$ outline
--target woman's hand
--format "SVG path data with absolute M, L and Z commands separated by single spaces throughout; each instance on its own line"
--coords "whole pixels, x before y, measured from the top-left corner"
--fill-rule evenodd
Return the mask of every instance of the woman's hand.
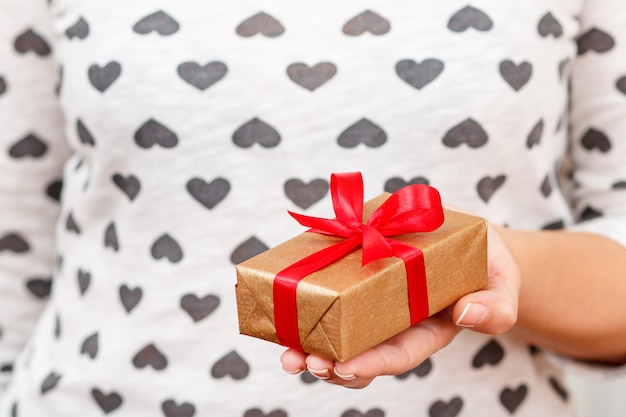
M 331 383 L 351 388 L 365 388 L 376 377 L 382 375 L 397 375 L 414 368 L 430 356 L 450 343 L 462 328 L 470 328 L 475 331 L 490 334 L 499 334 L 507 331 L 516 323 L 520 282 L 520 272 L 511 254 L 493 226 L 488 227 L 488 284 L 483 290 L 463 296 L 456 304 L 345 362 L 336 362 L 314 355 L 310 355 L 291 349 L 286 350 L 281 357 L 282 367 L 289 373 L 296 374 L 308 369 L 313 376 Z

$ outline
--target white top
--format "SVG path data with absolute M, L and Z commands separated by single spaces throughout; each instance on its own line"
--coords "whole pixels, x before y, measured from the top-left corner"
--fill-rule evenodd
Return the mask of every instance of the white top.
M 368 198 L 411 182 L 427 182 L 439 189 L 445 201 L 515 229 L 575 227 L 602 233 L 626 245 L 626 17 L 621 0 L 475 1 L 321 0 L 299 4 L 287 0 L 243 1 L 0 0 L 0 373 L 1 377 L 0 416 L 54 417 L 71 415 L 276 417 L 541 416 L 571 416 L 570 401 L 559 372 L 540 351 L 508 336 L 495 338 L 465 331 L 449 346 L 407 375 L 381 377 L 365 390 L 346 390 L 303 376 L 287 375 L 279 365 L 280 346 L 238 334 L 234 293 L 234 264 L 303 231 L 285 210 L 327 217 L 332 215 L 327 183 L 331 172 L 362 171 Z

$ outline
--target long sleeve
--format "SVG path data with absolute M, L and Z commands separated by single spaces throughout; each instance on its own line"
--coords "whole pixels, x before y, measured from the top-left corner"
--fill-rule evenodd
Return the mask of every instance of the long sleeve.
M 570 126 L 571 130 L 571 148 L 573 168 L 572 177 L 574 185 L 572 192 L 575 209 L 582 222 L 573 229 L 599 233 L 626 245 L 626 28 L 626 13 L 622 12 L 623 4 L 618 0 L 587 0 L 580 17 L 581 30 L 578 39 L 578 55 L 572 66 L 571 80 L 572 93 Z
M 47 1 L 0 0 L 0 117 L 0 397 L 10 378 L 14 361 L 27 342 L 51 290 L 52 274 L 56 260 L 54 246 L 54 231 L 62 186 L 62 165 L 68 154 L 64 141 L 62 117 L 57 101 L 59 69 L 55 64 L 51 47 L 52 30 L 47 19 Z

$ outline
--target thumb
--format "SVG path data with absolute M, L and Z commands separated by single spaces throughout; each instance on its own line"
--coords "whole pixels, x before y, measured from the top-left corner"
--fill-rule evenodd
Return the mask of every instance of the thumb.
M 483 290 L 464 297 L 457 302 L 453 310 L 453 320 L 458 327 L 470 328 L 475 331 L 494 335 L 503 333 L 511 329 L 517 321 L 517 299 L 501 292 L 490 290 Z
M 488 230 L 488 283 L 486 288 L 480 291 L 466 295 L 457 302 L 453 310 L 453 320 L 458 326 L 470 328 L 479 332 L 491 334 L 501 334 L 511 329 L 517 320 L 518 302 L 521 277 L 519 269 L 508 248 L 500 237 L 495 227 L 490 226 Z

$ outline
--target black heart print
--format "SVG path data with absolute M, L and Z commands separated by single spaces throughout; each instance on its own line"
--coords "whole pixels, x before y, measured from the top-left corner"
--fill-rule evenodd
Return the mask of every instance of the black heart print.
M 363 144 L 368 147 L 373 148 L 383 146 L 387 141 L 387 134 L 383 129 L 374 123 L 367 119 L 363 118 L 349 127 L 341 133 L 337 140 L 338 144 L 342 147 L 347 148 L 354 148 L 360 144 Z
M 564 229 L 565 225 L 564 221 L 561 219 L 554 221 L 546 224 L 541 227 L 542 230 L 559 230 Z
M 390 22 L 376 13 L 370 10 L 367 10 L 362 13 L 352 18 L 346 22 L 342 29 L 343 33 L 349 36 L 359 36 L 367 32 L 368 32 L 374 35 L 384 35 L 390 31 Z
M 300 374 L 300 380 L 305 384 L 313 384 L 319 382 L 320 380 L 311 374 L 307 371 L 306 371 Z
M 86 272 L 81 269 L 79 269 L 77 276 L 77 278 L 79 286 L 80 294 L 83 296 L 88 289 L 91 283 L 91 274 L 88 272 Z
M 107 63 L 103 68 L 96 64 L 91 65 L 88 70 L 88 77 L 91 83 L 98 91 L 103 92 L 109 88 L 119 77 L 121 74 L 122 66 L 117 62 L 114 61 Z
M 528 393 L 528 389 L 525 384 L 521 384 L 520 386 L 515 389 L 507 388 L 503 389 L 500 394 L 500 402 L 510 413 L 514 413 L 522 403 L 526 397 Z
M 61 320 L 59 315 L 57 314 L 55 317 L 54 328 L 53 333 L 56 340 L 60 339 L 61 333 Z
M 167 258 L 170 262 L 175 263 L 180 262 L 183 258 L 183 252 L 180 246 L 177 241 L 167 234 L 164 234 L 155 241 L 151 248 L 151 253 L 154 259 L 158 260 L 163 258 Z
M 593 51 L 597 53 L 604 53 L 609 51 L 615 46 L 615 42 L 612 36 L 596 28 L 593 28 L 577 38 L 578 54 L 584 54 L 590 51 Z
M 505 352 L 501 345 L 494 339 L 493 339 L 487 343 L 477 352 L 472 361 L 473 368 L 480 368 L 487 364 L 494 366 L 500 363 L 504 357 Z
M 529 134 L 527 138 L 526 145 L 529 150 L 535 146 L 540 144 L 542 135 L 543 135 L 544 122 L 542 118 L 533 128 Z
M 463 144 L 465 144 L 471 148 L 478 148 L 484 146 L 488 140 L 488 135 L 480 124 L 473 119 L 469 118 L 448 130 L 442 140 L 445 146 L 455 148 Z
M 81 16 L 73 25 L 66 29 L 65 34 L 70 39 L 76 38 L 80 39 L 84 39 L 88 36 L 89 32 L 89 26 L 86 20 Z
M 460 412 L 463 406 L 463 400 L 459 397 L 454 397 L 448 402 L 444 402 L 443 400 L 439 400 L 433 403 L 429 409 L 429 417 L 456 417 Z
M 46 194 L 52 199 L 58 202 L 60 201 L 63 186 L 63 182 L 60 180 L 54 180 L 47 186 L 46 190 Z
M 281 137 L 277 130 L 268 124 L 257 118 L 253 118 L 253 119 L 239 127 L 234 133 L 232 139 L 236 146 L 243 148 L 248 148 L 252 146 L 256 143 L 265 148 L 269 148 L 277 146 L 281 142 Z
M 173 400 L 166 400 L 162 405 L 163 414 L 167 417 L 191 417 L 195 415 L 196 410 L 194 405 L 186 402 L 179 405 Z
M 477 191 L 481 199 L 487 204 L 493 195 L 504 183 L 506 179 L 506 175 L 499 175 L 495 177 L 485 177 L 480 180 L 477 185 Z
M 186 294 L 181 298 L 180 305 L 183 310 L 192 318 L 195 323 L 207 317 L 219 307 L 220 303 L 220 298 L 214 295 L 207 295 L 201 298 L 200 298 L 194 294 Z
M 611 142 L 607 136 L 602 132 L 598 130 L 591 128 L 584 134 L 581 140 L 581 143 L 584 148 L 590 151 L 592 151 L 596 149 L 603 153 L 608 152 L 611 148 Z
M 285 411 L 280 409 L 274 410 L 266 414 L 261 409 L 257 408 L 247 410 L 244 414 L 244 417 L 286 417 L 288 416 L 286 412 Z
M 60 96 L 62 86 L 63 82 L 63 72 L 64 70 L 62 65 L 60 65 L 59 68 L 59 74 L 58 78 L 57 83 L 54 90 L 57 97 Z
M 448 27 L 451 31 L 458 32 L 462 32 L 470 28 L 473 28 L 479 31 L 488 31 L 493 27 L 493 23 L 490 17 L 480 10 L 470 6 L 466 6 L 454 14 L 449 20 Z
M 214 378 L 222 378 L 226 376 L 229 376 L 235 380 L 240 380 L 245 378 L 248 376 L 250 369 L 248 364 L 237 352 L 233 351 L 223 357 L 214 364 L 212 368 L 211 373 Z
M 35 158 L 41 157 L 47 152 L 48 146 L 40 139 L 32 134 L 30 134 L 25 137 L 14 144 L 9 148 L 9 155 L 14 158 L 22 158 L 28 156 Z
M 545 198 L 547 198 L 551 195 L 552 191 L 552 186 L 549 175 L 546 175 L 546 176 L 540 187 L 540 190 L 542 194 Z
M 374 408 L 367 411 L 367 412 L 363 413 L 355 409 L 351 409 L 346 411 L 342 413 L 341 417 L 384 417 L 385 415 L 384 411 L 378 408 Z
M 74 168 L 75 172 L 76 171 L 80 170 L 83 166 L 84 162 L 84 159 L 82 158 L 80 158 L 77 162 Z
M 22 253 L 26 252 L 30 250 L 30 246 L 24 238 L 19 235 L 14 233 L 10 233 L 0 238 L 0 252 L 6 251 L 10 251 L 16 253 Z
M 163 11 L 160 10 L 147 16 L 138 21 L 133 27 L 133 31 L 139 34 L 148 34 L 151 32 L 155 31 L 160 35 L 165 36 L 174 34 L 179 30 L 180 26 L 176 20 Z
M 98 405 L 106 415 L 119 408 L 122 405 L 123 401 L 122 397 L 116 392 L 112 392 L 109 394 L 104 394 L 99 388 L 94 388 L 91 392 L 92 396 Z
M 251 37 L 257 34 L 260 34 L 267 37 L 277 37 L 281 35 L 285 32 L 285 29 L 281 23 L 269 14 L 263 12 L 259 12 L 240 23 L 236 28 L 236 32 L 239 36 L 246 37 Z
M 310 91 L 314 91 L 335 76 L 337 69 L 334 64 L 327 62 L 323 62 L 313 65 L 312 67 L 304 63 L 294 63 L 288 66 L 287 71 L 288 76 L 293 82 Z
M 569 397 L 569 393 L 565 387 L 563 385 L 556 377 L 552 376 L 550 376 L 548 382 L 549 380 L 550 385 L 556 394 L 564 401 L 568 401 Z
M 4 78 L 5 77 L 0 76 L 0 96 L 2 96 L 7 90 L 7 84 Z
M 81 230 L 74 218 L 72 213 L 70 212 L 67 217 L 66 220 L 65 225 L 65 229 L 69 232 L 73 232 L 77 234 L 81 234 Z
M 612 184 L 612 189 L 626 189 L 626 181 L 618 181 Z
M 117 173 L 112 176 L 112 179 L 116 186 L 132 201 L 136 198 L 141 188 L 140 182 L 138 178 L 131 174 L 125 177 L 121 174 Z
M 207 208 L 212 209 L 224 199 L 230 191 L 230 183 L 225 179 L 221 178 L 217 178 L 211 181 L 210 183 L 200 178 L 192 178 L 186 185 L 187 190 L 193 198 Z
M 424 184 L 429 185 L 429 179 L 419 176 L 421 177 L 415 177 L 409 180 L 408 182 L 403 179 L 399 177 L 393 177 L 386 181 L 384 188 L 385 192 L 393 193 L 402 188 L 409 185 L 418 184 Z
M 80 353 L 88 356 L 92 359 L 95 359 L 98 353 L 99 345 L 99 336 L 97 332 L 86 338 L 81 346 Z
M 622 76 L 624 77 L 620 77 L 616 83 L 616 87 L 621 93 L 626 95 L 626 76 Z
M 27 53 L 31 51 L 40 56 L 45 56 L 50 54 L 51 49 L 47 42 L 38 34 L 31 29 L 29 29 L 21 34 L 15 39 L 14 46 L 15 50 L 19 53 L 23 54 Z
M 585 221 L 594 219 L 603 216 L 602 212 L 590 206 L 586 206 L 582 211 L 580 215 L 581 219 L 581 220 Z
M 154 344 L 149 344 L 135 355 L 132 360 L 133 365 L 138 368 L 145 368 L 146 366 L 150 366 L 156 370 L 162 370 L 166 368 L 168 364 L 167 359 L 164 354 L 159 351 Z
M 409 59 L 402 60 L 397 63 L 395 68 L 398 76 L 409 85 L 419 90 L 432 82 L 444 71 L 444 63 L 438 59 L 430 58 L 419 63 L 413 60 Z
M 307 209 L 319 201 L 328 193 L 329 185 L 327 181 L 322 179 L 315 179 L 307 183 L 299 179 L 289 179 L 284 186 L 285 193 L 289 199 L 295 203 L 299 207 L 303 209 Z
M 138 287 L 132 289 L 125 284 L 120 286 L 119 293 L 121 302 L 127 313 L 130 313 L 138 304 L 141 300 L 143 295 L 143 290 Z
M 563 29 L 561 25 L 557 19 L 548 11 L 540 20 L 538 24 L 538 31 L 541 36 L 544 37 L 551 35 L 555 38 L 561 37 L 563 33 Z
M 563 80 L 567 69 L 571 61 L 569 58 L 565 58 L 559 62 L 558 68 L 559 80 Z
M 119 251 L 120 245 L 117 236 L 116 228 L 114 223 L 110 223 L 105 230 L 104 239 L 104 248 L 112 248 L 115 252 Z
M 564 113 L 559 119 L 555 130 L 557 133 L 562 130 L 564 124 L 565 125 L 567 122 L 567 114 Z
M 520 91 L 525 86 L 532 76 L 532 65 L 525 61 L 519 64 L 519 65 L 510 60 L 505 60 L 500 63 L 499 70 L 502 77 L 515 91 Z
M 206 64 L 203 66 L 195 62 L 184 62 L 179 65 L 177 71 L 181 79 L 200 90 L 203 91 L 219 81 L 227 74 L 227 66 L 221 62 L 215 61 Z
M 46 298 L 50 295 L 52 284 L 52 278 L 34 278 L 27 281 L 26 286 L 30 293 L 36 297 L 40 299 Z
M 257 238 L 253 236 L 240 244 L 232 253 L 230 258 L 232 263 L 236 265 L 249 259 L 269 249 L 270 248 Z
M 52 370 L 45 378 L 42 383 L 41 388 L 41 395 L 45 394 L 56 387 L 62 377 L 61 375 L 53 371 Z
M 145 149 L 149 149 L 155 145 L 158 145 L 164 148 L 174 148 L 178 143 L 178 138 L 176 134 L 167 127 L 153 119 L 150 119 L 141 126 L 135 133 L 134 137 L 136 144 Z
M 86 145 L 95 146 L 95 139 L 80 119 L 78 119 L 76 125 L 78 136 L 81 143 Z
M 433 368 L 432 359 L 428 358 L 416 367 L 408 371 L 401 374 L 396 375 L 396 378 L 401 379 L 405 379 L 409 377 L 413 374 L 418 377 L 422 378 L 426 376 L 431 372 Z

